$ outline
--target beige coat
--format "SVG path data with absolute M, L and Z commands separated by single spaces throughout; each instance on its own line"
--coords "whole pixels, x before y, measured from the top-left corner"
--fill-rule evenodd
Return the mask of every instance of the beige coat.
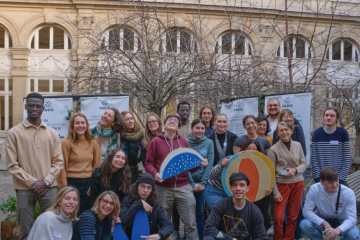
M 305 157 L 300 143 L 292 140 L 290 140 L 290 150 L 288 150 L 283 142 L 280 139 L 276 144 L 271 147 L 268 153 L 268 156 L 272 162 L 275 168 L 275 179 L 273 187 L 273 193 L 275 194 L 279 193 L 276 182 L 288 184 L 293 183 L 299 182 L 304 180 L 302 173 L 307 169 L 307 165 Z M 280 174 L 280 170 L 286 170 L 286 168 L 296 168 L 297 172 L 294 176 L 290 177 L 285 177 Z

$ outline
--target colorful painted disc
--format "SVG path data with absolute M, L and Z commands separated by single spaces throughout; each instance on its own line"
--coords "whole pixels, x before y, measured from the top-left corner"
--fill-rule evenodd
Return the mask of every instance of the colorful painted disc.
M 159 173 L 162 180 L 169 178 L 181 173 L 189 170 L 196 167 L 200 166 L 203 161 L 202 157 L 199 153 L 194 150 L 190 148 L 181 148 L 171 151 L 161 164 Z
M 261 199 L 265 196 L 265 190 L 270 189 L 273 185 L 275 178 L 275 169 L 270 159 L 265 155 L 260 152 L 256 151 L 244 151 L 232 156 L 229 160 L 229 165 L 223 169 L 222 174 L 222 184 L 224 189 L 228 196 L 232 196 L 230 189 L 229 178 L 233 173 L 242 172 L 250 179 L 249 191 L 246 195 L 247 199 L 253 202 L 257 201 Z

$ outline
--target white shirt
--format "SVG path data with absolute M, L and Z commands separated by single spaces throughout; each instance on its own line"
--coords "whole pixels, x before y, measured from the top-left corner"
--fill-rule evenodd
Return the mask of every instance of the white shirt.
M 268 137 L 273 138 L 273 134 L 276 129 L 276 128 L 278 124 L 278 118 L 274 119 L 269 119 L 268 117 L 270 131 L 267 136 L 270 136 Z
M 353 191 L 349 188 L 341 184 L 341 191 L 340 195 L 338 212 L 337 217 L 335 214 L 338 192 L 330 194 L 325 191 L 324 186 L 320 183 L 316 183 L 310 187 L 307 195 L 306 200 L 304 207 L 303 212 L 304 217 L 314 223 L 320 226 L 320 225 L 324 220 L 324 218 L 329 218 L 338 217 L 340 221 L 343 221 L 339 227 L 344 233 L 355 226 L 357 220 L 356 201 L 355 195 Z M 316 206 L 317 208 L 315 212 L 312 211 Z

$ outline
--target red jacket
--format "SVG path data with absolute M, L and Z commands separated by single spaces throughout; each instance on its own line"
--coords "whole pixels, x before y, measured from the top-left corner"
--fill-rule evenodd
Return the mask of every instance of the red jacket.
M 180 148 L 180 147 L 185 148 L 189 148 L 189 145 L 186 139 L 177 134 L 175 136 L 172 140 L 167 137 L 165 137 L 162 133 L 158 133 L 151 141 L 148 146 L 147 151 L 145 165 L 145 171 L 151 174 L 155 178 L 156 173 L 158 173 L 161 165 L 164 160 L 169 153 L 173 150 Z M 181 187 L 189 184 L 188 176 L 188 172 L 186 171 L 173 177 L 164 180 L 162 183 L 156 182 L 156 185 L 163 187 L 173 188 L 177 187 Z

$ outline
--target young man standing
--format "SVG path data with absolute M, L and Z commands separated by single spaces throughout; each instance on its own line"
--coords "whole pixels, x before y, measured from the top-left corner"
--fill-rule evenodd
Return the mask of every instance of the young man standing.
M 229 177 L 230 186 L 230 190 L 234 196 L 224 198 L 215 204 L 205 224 L 204 235 L 205 235 L 204 240 L 213 240 L 217 239 L 232 240 L 266 240 L 264 222 L 262 214 L 258 207 L 248 200 L 246 200 L 246 194 L 249 190 L 250 181 L 246 175 L 240 172 L 238 173 L 234 173 Z
M 277 126 L 278 122 L 278 116 L 280 112 L 281 108 L 281 106 L 279 100 L 276 98 L 270 98 L 267 103 L 267 109 L 268 115 L 267 117 L 269 122 L 269 126 L 270 132 L 268 133 L 268 137 L 269 136 L 272 138 L 274 132 Z
M 158 196 L 159 196 L 159 202 L 164 209 L 169 220 L 171 216 L 174 203 L 181 218 L 184 222 L 186 235 L 187 239 L 194 240 L 198 240 L 199 238 L 197 231 L 196 218 L 195 212 L 196 208 L 196 202 L 193 193 L 193 189 L 189 183 L 187 170 L 186 171 L 168 179 L 162 180 L 159 173 L 161 165 L 168 154 L 172 151 L 179 148 L 189 148 L 188 142 L 177 133 L 180 128 L 180 118 L 176 115 L 170 115 L 165 118 L 164 125 L 165 133 L 159 133 L 153 138 L 148 147 L 146 160 L 145 163 L 145 170 L 153 176 L 156 182 L 155 188 Z
M 188 101 L 181 101 L 177 106 L 177 114 L 179 115 L 181 123 L 180 121 L 180 123 L 181 127 L 178 133 L 185 139 L 191 134 L 191 123 L 189 119 L 190 115 L 191 107 Z
M 356 200 L 354 191 L 339 183 L 339 174 L 333 167 L 325 167 L 320 172 L 320 183 L 313 184 L 309 189 L 304 207 L 303 214 L 305 218 L 300 224 L 303 233 L 313 240 L 323 240 L 323 231 L 326 239 L 335 239 L 336 236 L 341 236 L 341 239 L 345 240 L 358 240 L 360 236 L 359 230 L 357 226 Z M 313 210 L 316 208 L 315 213 Z
M 319 128 L 314 131 L 312 138 L 312 153 L 311 157 L 312 171 L 313 177 L 316 183 L 320 181 L 320 170 L 326 167 L 333 167 L 340 175 L 339 180 L 342 185 L 345 182 L 348 174 L 351 163 L 351 157 L 349 141 L 349 134 L 344 128 L 336 126 L 338 120 L 340 115 L 339 110 L 335 107 L 329 107 L 325 109 L 323 116 L 325 125 L 325 126 Z
M 55 199 L 57 194 L 57 184 L 56 179 L 60 172 L 63 166 L 63 159 L 60 139 L 58 133 L 47 125 L 41 120 L 41 116 L 45 108 L 43 96 L 38 93 L 31 93 L 27 95 L 25 108 L 27 111 L 27 118 L 21 123 L 9 130 L 6 143 L 6 157 L 7 169 L 13 176 L 13 182 L 16 193 L 17 203 L 18 209 L 17 216 L 20 227 L 20 240 L 26 240 L 33 224 L 34 220 L 34 208 L 38 200 L 42 214 L 51 206 Z

